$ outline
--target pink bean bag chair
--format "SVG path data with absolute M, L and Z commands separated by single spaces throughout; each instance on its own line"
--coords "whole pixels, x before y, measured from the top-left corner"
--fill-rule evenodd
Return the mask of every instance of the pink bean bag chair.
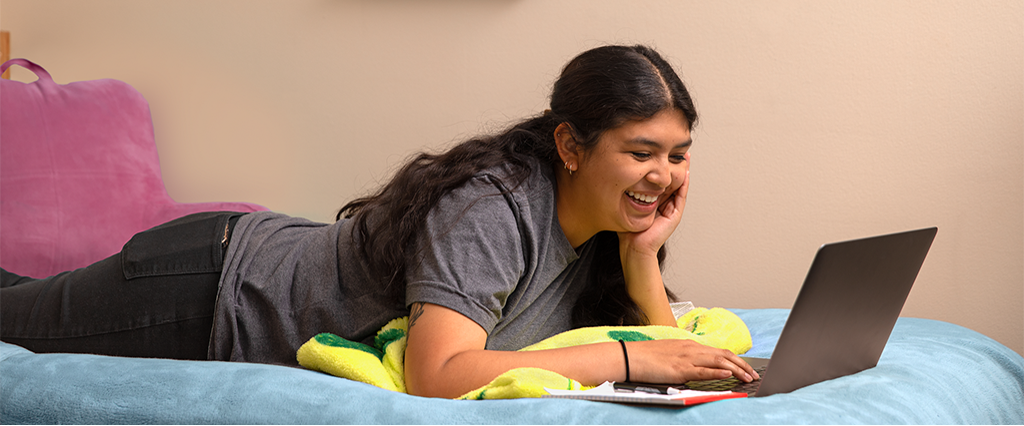
M 39 79 L 30 84 L 0 79 L 0 266 L 9 272 L 39 278 L 85 266 L 114 254 L 137 232 L 191 213 L 205 211 L 229 211 L 252 212 L 266 209 L 260 205 L 233 202 L 179 203 L 170 198 L 163 183 L 148 104 L 141 94 L 124 82 L 108 79 L 58 85 L 42 67 L 23 59 L 13 59 L 3 64 L 0 73 L 15 63 L 34 72 Z

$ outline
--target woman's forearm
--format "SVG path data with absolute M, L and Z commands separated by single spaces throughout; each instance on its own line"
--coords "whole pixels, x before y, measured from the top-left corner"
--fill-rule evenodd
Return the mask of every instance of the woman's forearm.
M 620 344 L 612 342 L 536 351 L 516 351 L 470 350 L 458 353 L 442 364 L 437 370 L 424 374 L 414 366 L 406 365 L 407 384 L 409 393 L 424 396 L 454 398 L 486 385 L 498 376 L 514 368 L 533 367 L 545 369 L 574 379 L 585 385 L 596 385 L 606 381 L 623 381 L 626 374 L 626 363 Z
M 632 300 L 637 304 L 648 318 L 650 325 L 657 325 L 676 326 L 676 321 L 671 309 L 658 262 L 656 256 L 629 253 L 624 251 L 621 255 L 627 292 Z

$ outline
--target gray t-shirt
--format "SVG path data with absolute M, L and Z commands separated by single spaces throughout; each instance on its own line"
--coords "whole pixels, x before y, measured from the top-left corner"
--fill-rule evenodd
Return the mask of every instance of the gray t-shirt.
M 406 269 L 406 303 L 394 303 L 369 276 L 369 272 L 351 238 L 353 222 L 345 219 L 329 225 L 271 212 L 251 213 L 238 220 L 224 262 L 209 355 L 210 359 L 296 365 L 295 354 L 299 347 L 317 333 L 330 332 L 354 341 L 371 342 L 377 331 L 391 319 L 407 315 L 411 303 L 424 302 L 449 307 L 476 322 L 488 333 L 486 349 L 515 350 L 569 329 L 572 307 L 585 286 L 593 254 L 589 242 L 576 252 L 563 234 L 556 215 L 554 178 L 550 167 L 534 164 L 534 171 L 521 186 L 513 188 L 506 177 L 510 171 L 505 166 L 480 172 L 464 185 L 443 197 L 431 212 L 416 246 L 421 250 Z

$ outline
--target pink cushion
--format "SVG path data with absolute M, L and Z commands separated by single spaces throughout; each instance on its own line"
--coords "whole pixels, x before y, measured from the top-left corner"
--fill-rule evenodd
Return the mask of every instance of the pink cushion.
M 149 107 L 142 95 L 126 83 L 109 79 L 62 84 L 56 84 L 44 69 L 25 59 L 15 59 L 3 64 L 0 73 L 14 63 L 35 72 L 39 80 L 29 84 L 0 79 L 0 240 L 0 266 L 13 273 L 36 277 L 42 277 L 85 266 L 117 252 L 134 233 L 193 212 L 226 210 L 247 212 L 265 210 L 262 206 L 246 203 L 177 203 L 169 197 L 162 180 Z

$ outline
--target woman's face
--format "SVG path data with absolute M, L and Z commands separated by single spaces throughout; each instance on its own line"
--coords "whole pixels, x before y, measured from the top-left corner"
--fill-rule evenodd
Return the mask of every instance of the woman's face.
M 574 204 L 584 209 L 571 216 L 588 228 L 588 234 L 602 231 L 637 232 L 645 230 L 651 226 L 661 203 L 681 186 L 689 166 L 688 151 L 692 142 L 687 122 L 681 112 L 674 108 L 660 112 L 649 119 L 627 122 L 621 126 L 607 131 L 600 137 L 595 147 L 580 156 L 579 166 L 569 179 Z

